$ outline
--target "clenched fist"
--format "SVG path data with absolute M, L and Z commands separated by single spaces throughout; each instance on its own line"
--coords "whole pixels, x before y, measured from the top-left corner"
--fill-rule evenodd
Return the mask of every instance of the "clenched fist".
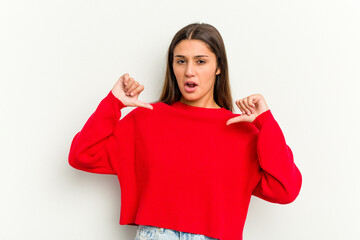
M 151 104 L 140 101 L 138 99 L 139 94 L 144 90 L 144 86 L 142 85 L 138 82 L 134 80 L 135 79 L 131 77 L 130 78 L 128 73 L 126 73 L 120 77 L 114 86 L 111 91 L 112 91 L 113 95 L 119 99 L 124 105 L 132 107 L 141 107 L 148 108 L 152 110 L 154 108 Z
M 269 109 L 264 97 L 260 94 L 253 94 L 249 96 L 239 100 L 236 100 L 236 104 L 241 111 L 242 115 L 228 119 L 226 125 L 228 125 L 239 122 L 253 122 L 256 118 L 258 116 Z

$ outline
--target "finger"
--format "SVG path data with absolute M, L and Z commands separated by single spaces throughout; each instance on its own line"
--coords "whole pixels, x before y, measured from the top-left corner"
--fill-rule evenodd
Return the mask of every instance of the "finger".
M 244 99 L 242 99 L 242 101 L 241 99 L 239 103 L 244 111 L 244 113 L 249 115 L 248 109 L 247 108 L 244 103 Z
M 251 96 L 247 98 L 247 104 L 249 107 L 251 113 L 255 113 L 255 109 L 252 103 L 252 99 L 253 99 Z
M 242 113 L 243 114 L 245 114 L 243 109 L 242 108 L 240 104 L 240 100 L 238 100 L 235 102 L 238 107 Z
M 251 114 L 251 110 L 250 105 L 249 107 L 247 100 L 248 102 L 248 97 L 246 98 L 244 98 L 242 102 L 244 104 L 246 111 L 246 112 L 249 116 Z
M 255 108 L 256 107 L 254 103 L 255 97 L 256 96 L 251 96 L 253 97 L 249 97 L 249 105 L 253 107 L 254 110 Z
M 233 118 L 229 119 L 226 123 L 227 126 L 235 122 L 234 121 L 234 120 L 231 119 Z
M 125 93 L 129 91 L 128 90 L 132 85 L 135 81 L 133 77 L 129 77 L 129 78 L 124 89 Z
M 129 74 L 127 73 L 125 73 L 122 77 L 124 85 L 126 86 L 128 82 L 129 78 Z
M 138 106 L 146 108 L 153 110 L 153 106 L 151 104 L 139 101 L 137 103 Z
M 238 105 L 240 109 L 242 112 L 242 114 L 246 114 L 246 111 L 243 105 L 242 106 L 242 102 L 241 101 L 243 100 L 239 100 L 238 103 Z
M 133 82 L 133 83 L 127 91 L 126 94 L 129 95 L 130 95 L 131 92 L 137 88 L 140 84 L 136 81 Z
M 144 86 L 140 84 L 138 87 L 130 92 L 130 96 L 134 96 L 144 90 Z
M 234 123 L 239 122 L 243 120 L 243 116 L 238 116 L 236 117 L 230 118 L 226 123 L 226 125 L 229 125 Z
M 251 97 L 247 97 L 244 101 L 244 103 L 250 112 L 250 113 L 254 113 L 254 110 L 252 106 L 250 106 Z

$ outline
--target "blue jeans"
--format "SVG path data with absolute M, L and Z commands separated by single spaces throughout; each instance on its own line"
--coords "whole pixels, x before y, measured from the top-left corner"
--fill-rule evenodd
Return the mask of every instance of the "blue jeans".
M 196 234 L 178 231 L 170 229 L 164 228 L 160 228 L 155 226 L 143 225 L 139 225 L 137 231 L 136 235 L 135 240 L 180 240 L 178 239 L 185 240 L 216 240 L 218 239 L 208 237 L 200 234 Z

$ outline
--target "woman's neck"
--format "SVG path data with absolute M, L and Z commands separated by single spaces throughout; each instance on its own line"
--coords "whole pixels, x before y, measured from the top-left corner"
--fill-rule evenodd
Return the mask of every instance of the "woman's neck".
M 209 108 L 221 108 L 214 100 L 214 99 L 207 101 L 203 101 L 199 100 L 191 101 L 184 99 L 186 98 L 181 97 L 180 102 L 188 105 L 196 107 Z

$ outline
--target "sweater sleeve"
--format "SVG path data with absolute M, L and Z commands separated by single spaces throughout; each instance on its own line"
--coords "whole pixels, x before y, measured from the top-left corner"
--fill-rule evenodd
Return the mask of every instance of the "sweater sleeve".
M 117 145 L 118 138 L 114 133 L 116 128 L 120 126 L 124 128 L 123 135 L 132 135 L 133 121 L 129 112 L 123 119 L 119 120 L 121 116 L 121 109 L 126 107 L 119 99 L 115 97 L 111 91 L 110 91 L 106 97 L 102 100 L 93 114 L 92 114 L 83 127 L 74 137 L 71 144 L 68 159 L 69 164 L 76 169 L 88 172 L 102 174 L 117 174 L 117 164 L 112 156 L 116 156 L 116 154 L 110 154 L 110 152 L 117 152 L 119 148 Z
M 288 204 L 295 200 L 299 193 L 302 185 L 302 176 L 299 170 L 295 164 L 292 151 L 286 143 L 283 133 L 269 108 L 268 110 L 259 115 L 252 123 L 259 129 L 259 133 L 257 136 L 257 152 L 259 163 L 261 170 L 261 178 L 252 193 L 253 195 L 270 202 L 282 204 Z

